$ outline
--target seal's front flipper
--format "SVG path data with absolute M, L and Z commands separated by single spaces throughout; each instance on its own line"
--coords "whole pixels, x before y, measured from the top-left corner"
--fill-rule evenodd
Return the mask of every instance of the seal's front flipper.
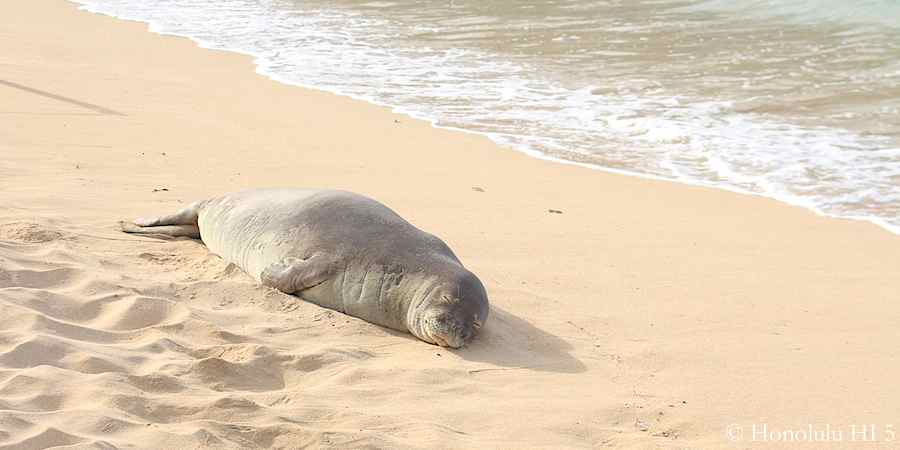
M 124 221 L 119 223 L 123 232 L 127 233 L 171 237 L 189 237 L 199 239 L 201 234 L 197 225 L 178 225 L 156 226 L 149 227 L 139 226 Z
M 324 282 L 333 275 L 332 267 L 323 256 L 315 255 L 306 259 L 288 257 L 267 267 L 260 276 L 262 284 L 276 289 L 287 294 L 294 294 L 313 287 Z

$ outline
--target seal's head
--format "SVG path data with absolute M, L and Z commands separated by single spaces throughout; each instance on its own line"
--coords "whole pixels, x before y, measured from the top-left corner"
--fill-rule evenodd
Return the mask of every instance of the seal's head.
M 431 287 L 416 309 L 409 328 L 418 337 L 427 342 L 446 347 L 457 348 L 463 347 L 474 337 L 486 321 L 489 313 L 489 304 L 485 288 L 475 275 L 467 271 L 463 273 L 438 281 Z

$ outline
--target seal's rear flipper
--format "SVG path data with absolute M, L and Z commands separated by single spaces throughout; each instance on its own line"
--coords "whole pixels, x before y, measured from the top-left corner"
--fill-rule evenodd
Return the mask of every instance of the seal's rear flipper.
M 199 227 L 195 224 L 189 225 L 175 225 L 153 226 L 139 226 L 128 222 L 122 221 L 120 224 L 122 231 L 127 233 L 164 236 L 169 237 L 189 237 L 199 239 L 200 235 Z
M 152 218 L 141 218 L 135 219 L 134 224 L 140 227 L 154 227 L 170 225 L 198 225 L 198 217 L 200 209 L 204 202 L 195 202 L 171 215 Z
M 205 202 L 195 202 L 171 215 L 152 218 L 141 218 L 135 219 L 133 223 L 125 222 L 120 222 L 121 227 L 124 232 L 130 233 L 171 237 L 183 237 L 200 238 L 200 234 L 198 226 L 198 218 L 200 209 Z

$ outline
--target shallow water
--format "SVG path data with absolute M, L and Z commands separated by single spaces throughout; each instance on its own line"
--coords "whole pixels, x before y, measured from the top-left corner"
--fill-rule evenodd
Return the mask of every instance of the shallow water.
M 589 1 L 415 0 L 378 1 L 224 0 L 82 0 L 88 10 L 150 23 L 153 31 L 189 36 L 203 45 L 253 54 L 261 72 L 284 82 L 315 87 L 388 105 L 443 126 L 485 133 L 497 141 L 537 156 L 587 164 L 597 167 L 764 195 L 834 216 L 866 219 L 900 233 L 900 2 L 889 0 L 846 2 L 819 0 L 734 2 L 722 0 Z

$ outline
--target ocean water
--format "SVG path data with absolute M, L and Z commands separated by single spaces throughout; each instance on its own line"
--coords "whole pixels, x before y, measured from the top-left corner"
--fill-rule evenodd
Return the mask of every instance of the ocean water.
M 486 134 L 499 143 L 539 157 L 620 172 L 763 195 L 832 216 L 867 220 L 900 234 L 900 0 L 750 0 L 739 2 L 724 0 L 372 0 L 76 0 L 90 11 L 146 22 L 154 32 L 186 36 L 207 47 L 253 54 L 259 72 L 282 82 L 317 88 L 382 104 L 442 126 Z

